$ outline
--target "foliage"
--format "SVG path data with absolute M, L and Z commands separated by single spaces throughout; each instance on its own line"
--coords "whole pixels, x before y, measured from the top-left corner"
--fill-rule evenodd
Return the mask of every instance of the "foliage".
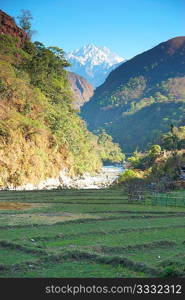
M 135 151 L 131 157 L 128 157 L 128 161 L 130 164 L 132 168 L 136 168 L 136 169 L 140 167 L 141 161 L 141 153 L 140 153 L 136 151 Z
M 112 138 L 111 136 L 107 134 L 105 130 L 101 130 L 99 134 L 98 135 L 97 143 L 98 145 L 98 149 L 100 156 L 103 160 L 105 162 L 119 163 L 123 162 L 123 161 L 125 157 L 120 148 L 118 144 L 113 143 Z
M 161 151 L 161 147 L 158 145 L 152 145 L 149 151 L 149 154 L 150 156 L 156 158 L 159 154 L 160 156 Z
M 26 10 L 22 9 L 21 12 L 21 13 L 17 18 L 19 21 L 19 26 L 26 32 L 29 37 L 30 38 L 31 38 L 33 34 L 33 30 L 31 29 L 32 25 L 31 22 L 33 18 L 32 14 L 30 10 Z
M 128 161 L 130 165 L 130 168 L 134 169 L 147 170 L 152 167 L 156 159 L 160 156 L 161 152 L 161 147 L 158 145 L 152 145 L 149 150 L 144 153 L 139 152 L 135 151 L 131 157 L 128 157 Z
M 177 127 L 173 128 L 173 132 L 171 132 L 171 131 L 161 136 L 160 141 L 161 147 L 166 150 L 174 150 L 174 148 L 179 149 L 177 150 L 185 149 L 185 126 L 179 126 L 181 127 Z
M 154 103 L 143 108 L 131 114 L 124 114 L 120 117 L 120 110 L 108 111 L 106 115 L 108 119 L 109 117 L 113 118 L 111 122 L 107 119 L 103 126 L 107 132 L 107 133 L 114 137 L 114 140 L 120 144 L 121 148 L 123 148 L 125 152 L 132 152 L 138 149 L 138 151 L 144 151 L 148 149 L 153 143 L 159 144 L 161 134 L 168 132 L 170 124 L 173 123 L 176 128 L 180 124 L 184 124 L 183 118 L 185 110 L 185 102 L 181 101 L 171 102 Z M 116 120 L 113 119 L 116 117 Z
M 120 175 L 119 180 L 119 182 L 125 182 L 125 181 L 134 179 L 139 177 L 138 172 L 131 169 L 127 169 Z
M 8 68 L 12 68 L 12 66 L 14 66 L 18 67 L 29 59 L 29 54 L 25 52 L 22 48 L 18 47 L 17 48 L 18 39 L 9 35 L 0 35 L 0 46 L 1 44 L 0 53 L 0 58 L 2 61 L 2 63 L 8 62 L 9 64 Z
M 127 102 L 138 98 L 142 93 L 146 86 L 146 84 L 145 79 L 141 76 L 137 76 L 139 77 L 131 77 L 127 83 L 121 85 L 114 91 L 110 94 L 106 93 L 103 94 L 101 98 L 99 98 L 100 104 L 102 106 L 106 106 L 110 105 L 115 106 L 120 106 L 124 104 L 127 104 Z M 133 103 L 135 102 L 131 102 L 131 109 L 133 109 Z
M 180 173 L 181 167 L 185 165 L 185 155 L 184 150 L 176 150 L 175 152 L 173 146 L 171 151 L 163 151 L 159 145 L 152 145 L 148 151 L 142 153 L 136 152 L 133 153 L 133 156 L 129 157 L 128 160 L 130 167 L 129 171 L 130 171 L 132 176 L 127 176 L 127 171 L 124 177 L 124 173 L 120 178 L 120 182 L 123 182 L 125 187 L 132 187 L 133 190 L 133 178 L 139 177 L 143 179 L 140 182 L 140 186 L 149 185 L 153 184 L 158 188 L 165 190 L 165 188 L 169 189 L 173 189 L 173 182 L 179 180 L 181 172 Z
M 58 176 L 60 170 L 66 169 L 71 176 L 88 172 L 92 173 L 98 171 L 102 165 L 102 159 L 103 145 L 101 145 L 101 151 L 96 137 L 88 131 L 84 123 L 73 109 L 71 104 L 73 100 L 65 69 L 68 63 L 65 59 L 63 50 L 57 47 L 45 47 L 42 43 L 26 41 L 22 48 L 18 47 L 16 39 L 10 36 L 0 35 L 0 41 L 1 45 L 0 50 L 0 95 L 1 99 L 0 122 L 0 186 L 13 187 L 27 183 L 33 183 L 35 184 L 44 179 Z M 112 160 L 121 159 L 122 155 L 120 149 L 112 141 L 108 141 L 104 144 L 112 147 L 110 153 L 106 155 L 106 159 L 109 155 Z

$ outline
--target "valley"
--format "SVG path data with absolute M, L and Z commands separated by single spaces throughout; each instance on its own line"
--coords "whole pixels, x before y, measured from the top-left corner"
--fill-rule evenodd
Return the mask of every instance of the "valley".
M 176 36 L 153 46 L 129 59 L 123 58 L 106 47 L 100 47 L 92 43 L 65 54 L 64 49 L 71 46 L 76 37 L 77 45 L 85 29 L 85 25 L 79 36 L 74 29 L 68 37 L 68 44 L 62 40 L 62 48 L 43 43 L 32 39 L 33 31 L 31 27 L 32 13 L 21 9 L 22 15 L 17 17 L 20 21 L 18 26 L 15 19 L 0 9 L 0 214 L 0 278 L 166 278 L 185 278 L 185 272 L 185 152 L 185 36 Z M 120 34 L 118 46 L 125 40 Z M 110 46 L 117 47 L 110 40 Z

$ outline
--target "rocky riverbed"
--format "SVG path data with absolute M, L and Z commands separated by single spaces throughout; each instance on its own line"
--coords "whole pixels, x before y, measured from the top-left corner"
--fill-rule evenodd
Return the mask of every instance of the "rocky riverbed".
M 55 178 L 49 178 L 43 181 L 36 185 L 30 184 L 28 184 L 14 188 L 9 187 L 9 189 L 22 190 L 34 190 L 38 189 L 39 190 L 46 189 L 65 188 L 86 189 L 99 189 L 107 187 L 113 183 L 119 176 L 122 171 L 123 173 L 123 168 L 120 166 L 116 166 L 110 165 L 112 166 L 104 166 L 99 173 L 93 176 L 89 174 L 85 174 L 82 176 L 74 178 L 69 177 L 69 176 L 64 170 L 60 172 L 59 177 Z

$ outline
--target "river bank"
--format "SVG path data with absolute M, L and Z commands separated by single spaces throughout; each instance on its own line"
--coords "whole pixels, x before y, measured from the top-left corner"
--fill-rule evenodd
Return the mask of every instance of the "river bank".
M 81 176 L 80 176 L 73 178 L 69 176 L 65 170 L 61 171 L 58 177 L 54 178 L 49 178 L 45 180 L 42 181 L 36 185 L 30 183 L 17 187 L 10 186 L 5 189 L 12 190 L 49 190 L 59 188 L 65 189 L 63 188 L 84 189 L 98 189 L 105 188 L 111 185 L 119 176 L 122 171 L 123 173 L 123 167 L 121 166 L 117 166 L 111 165 L 109 166 L 103 166 L 100 172 L 93 176 L 87 173 Z

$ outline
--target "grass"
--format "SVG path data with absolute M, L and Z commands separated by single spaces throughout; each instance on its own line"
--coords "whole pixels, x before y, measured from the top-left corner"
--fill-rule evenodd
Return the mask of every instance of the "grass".
M 174 273 L 180 276 L 185 276 L 184 252 L 185 248 L 185 207 L 176 207 L 154 206 L 147 204 L 128 204 L 121 190 L 84 190 L 34 191 L 27 192 L 13 191 L 0 191 L 0 250 L 1 254 L 0 263 L 0 277 L 124 277 L 140 277 L 169 276 Z
M 22 252 L 15 250 L 17 249 L 9 249 L 1 247 L 0 248 L 0 254 L 1 252 L 0 259 L 0 265 L 4 264 L 5 265 L 11 266 L 12 264 L 19 263 L 27 261 L 32 261 L 36 260 L 36 256 L 35 258 L 34 255 L 27 253 L 20 253 Z
M 56 277 L 60 278 L 61 277 L 86 278 L 87 277 L 96 277 L 100 278 L 107 277 L 111 278 L 126 277 L 137 277 L 136 276 L 142 277 L 142 273 L 138 274 L 137 272 L 132 271 L 127 268 L 120 265 L 115 266 L 110 266 L 110 265 L 91 262 L 77 261 L 71 261 L 60 263 L 56 265 L 50 264 L 47 265 L 47 269 L 44 265 L 38 270 L 34 270 L 19 272 L 19 277 L 39 278 Z M 12 274 L 12 277 L 17 276 L 16 272 L 15 274 Z
M 33 226 L 26 227 L 16 228 L 12 225 L 11 228 L 7 229 L 6 228 L 2 229 L 0 235 L 2 239 L 14 239 L 18 238 L 19 240 L 24 239 L 30 239 L 31 237 L 35 238 L 40 237 L 45 237 L 50 238 L 54 237 L 59 234 L 68 235 L 77 235 L 81 234 L 83 235 L 87 233 L 96 232 L 103 233 L 114 231 L 125 230 L 129 230 L 131 229 L 135 231 L 139 229 L 139 228 L 144 230 L 149 229 L 153 230 L 153 228 L 162 226 L 167 227 L 172 226 L 185 225 L 185 217 L 171 217 L 163 218 L 160 214 L 159 218 L 150 219 L 143 217 L 137 220 L 137 229 L 136 226 L 136 218 L 132 219 L 126 218 L 124 221 L 124 217 L 121 219 L 109 220 L 103 219 L 105 220 L 97 220 L 97 223 L 95 218 L 94 222 L 87 220 L 85 221 L 90 223 L 84 223 L 84 219 L 82 223 L 74 223 L 76 224 L 64 222 L 63 224 L 55 224 L 48 227 L 47 225 L 39 226 L 31 227 Z M 18 220 L 20 216 L 16 216 Z
M 17 225 L 24 225 L 41 224 L 45 224 L 49 225 L 52 224 L 59 222 L 63 222 L 71 220 L 75 220 L 83 218 L 84 219 L 96 218 L 96 216 L 94 216 L 86 214 L 82 214 L 78 213 L 78 214 L 62 212 L 60 215 L 55 215 L 39 214 L 32 214 L 4 215 L 0 217 L 0 220 L 1 226 L 6 225 L 12 226 Z
M 177 254 L 182 253 L 184 253 L 185 247 L 179 243 L 173 246 L 169 246 L 171 247 L 167 250 L 165 247 L 156 247 L 151 249 L 147 249 L 147 251 L 139 250 L 135 250 L 128 253 L 128 251 L 126 254 L 128 257 L 134 261 L 140 262 L 143 261 L 147 261 L 147 265 L 155 267 L 156 266 L 160 266 L 161 262 L 172 258 Z M 121 255 L 124 255 L 124 252 L 122 252 Z
M 163 239 L 170 240 L 174 242 L 183 241 L 185 236 L 185 228 L 180 228 L 176 229 L 166 229 L 147 231 L 135 232 L 131 232 L 115 234 L 106 234 L 102 235 L 101 233 L 94 236 L 92 235 L 88 236 L 75 237 L 69 238 L 53 241 L 47 241 L 47 248 L 54 247 L 58 247 L 67 246 L 71 247 L 78 246 L 88 246 L 90 245 L 95 246 L 99 245 L 115 247 L 145 243 L 152 241 L 158 241 Z

